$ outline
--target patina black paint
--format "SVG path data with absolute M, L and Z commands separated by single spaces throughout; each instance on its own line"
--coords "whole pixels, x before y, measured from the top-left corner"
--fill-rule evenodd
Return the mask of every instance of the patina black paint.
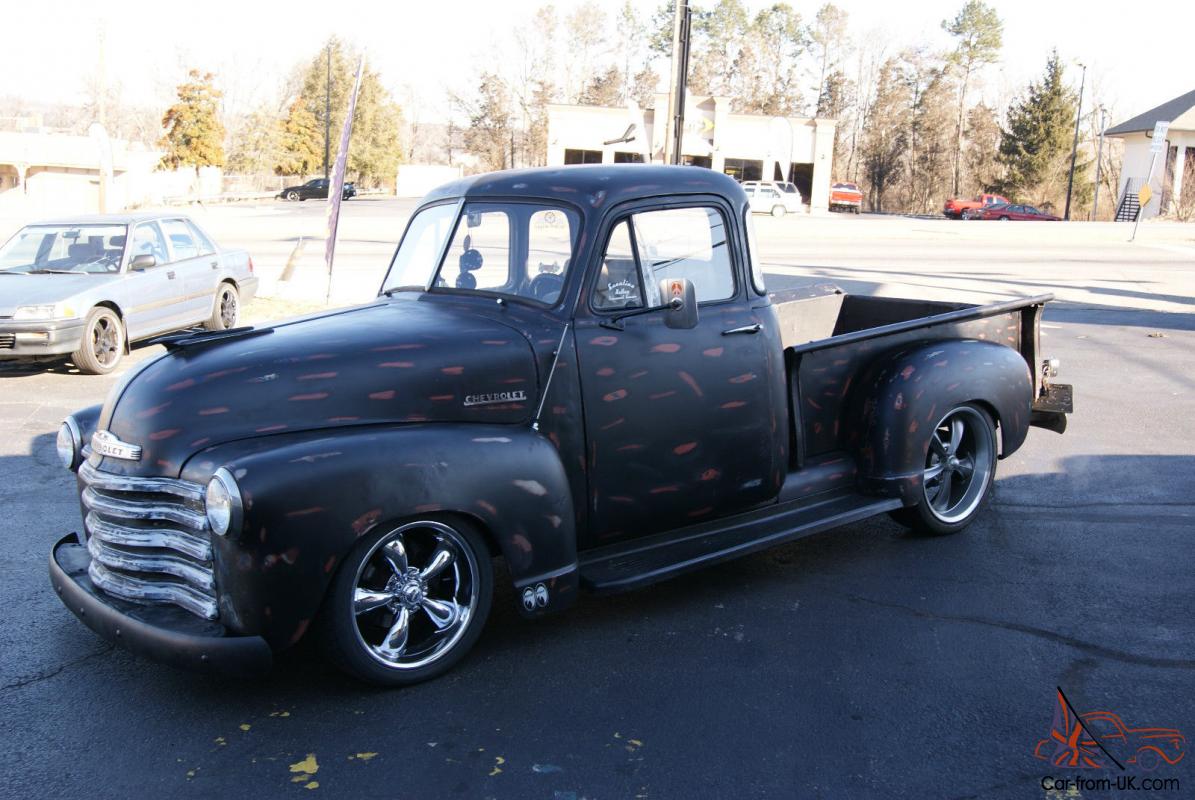
M 572 264 L 554 306 L 446 291 L 398 292 L 361 307 L 281 324 L 255 334 L 173 341 L 170 352 L 131 374 L 102 407 L 77 414 L 85 438 L 98 428 L 144 448 L 138 462 L 91 456 L 99 470 L 131 476 L 177 478 L 200 487 L 221 467 L 236 477 L 245 507 L 239 528 L 213 541 L 220 630 L 282 649 L 305 635 L 342 560 L 359 536 L 422 515 L 461 515 L 480 526 L 520 587 L 546 583 L 551 601 L 531 615 L 568 606 L 586 574 L 590 587 L 627 587 L 915 501 L 931 427 L 952 402 L 978 401 L 991 409 L 1000 426 L 1004 456 L 1021 445 L 1041 388 L 1036 380 L 1038 308 L 1049 296 L 988 307 L 845 296 L 831 289 L 772 299 L 753 286 L 744 226 L 748 200 L 734 181 L 706 169 L 638 166 L 515 171 L 479 176 L 436 189 L 424 205 L 466 200 L 536 200 L 574 208 L 582 219 L 574 237 Z M 731 299 L 701 305 L 696 329 L 674 330 L 656 312 L 630 318 L 616 331 L 589 300 L 608 231 L 631 211 L 694 205 L 723 214 L 737 287 Z M 86 554 L 62 545 L 51 568 L 55 581 L 73 581 Z M 71 595 L 104 606 L 104 595 L 80 582 Z M 505 402 L 467 403 L 476 396 L 510 398 Z

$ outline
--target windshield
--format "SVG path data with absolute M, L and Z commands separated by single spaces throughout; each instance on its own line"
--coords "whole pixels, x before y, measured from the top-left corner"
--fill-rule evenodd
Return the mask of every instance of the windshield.
M 0 271 L 10 273 L 113 273 L 119 270 L 126 240 L 126 225 L 38 225 L 25 227 L 9 240 L 0 250 Z
M 572 257 L 572 246 L 579 224 L 579 216 L 573 211 L 554 206 L 532 203 L 465 203 L 457 219 L 458 205 L 439 205 L 424 209 L 413 218 L 394 258 L 382 291 L 425 288 L 430 282 L 434 291 L 482 292 L 551 305 L 559 298 Z M 437 266 L 441 253 L 445 256 Z

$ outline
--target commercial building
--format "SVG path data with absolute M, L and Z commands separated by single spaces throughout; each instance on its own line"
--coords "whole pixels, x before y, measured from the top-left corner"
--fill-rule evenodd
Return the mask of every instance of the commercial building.
M 1124 152 L 1118 196 L 1118 218 L 1130 217 L 1135 206 L 1135 198 L 1148 179 L 1150 183 L 1152 197 L 1141 211 L 1143 218 L 1177 213 L 1181 207 L 1195 205 L 1195 185 L 1184 186 L 1184 178 L 1190 182 L 1195 175 L 1195 90 L 1194 90 L 1108 129 L 1104 135 L 1124 140 Z M 1152 134 L 1158 121 L 1170 123 L 1166 143 L 1154 164 L 1152 178 L 1149 173 L 1153 159 Z
M 731 113 L 731 98 L 717 96 L 691 97 L 686 104 L 681 162 L 723 172 L 739 180 L 786 180 L 794 182 L 811 211 L 824 211 L 828 209 L 836 120 Z M 553 165 L 592 163 L 663 163 L 668 113 L 668 94 L 657 94 L 652 108 L 613 108 L 577 105 L 549 105 L 547 163 Z

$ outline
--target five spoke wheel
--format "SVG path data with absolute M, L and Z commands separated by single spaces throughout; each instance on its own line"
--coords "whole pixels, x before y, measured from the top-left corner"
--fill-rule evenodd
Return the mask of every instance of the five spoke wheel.
M 476 639 L 488 611 L 492 590 L 492 571 L 487 548 L 474 528 L 456 520 L 425 519 L 406 523 L 362 541 L 337 577 L 330 615 L 335 660 L 352 673 L 377 683 L 409 683 L 441 673 L 466 651 Z

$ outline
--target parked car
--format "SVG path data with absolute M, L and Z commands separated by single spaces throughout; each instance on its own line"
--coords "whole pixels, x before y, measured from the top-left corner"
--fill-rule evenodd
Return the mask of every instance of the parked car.
M 863 195 L 857 184 L 848 182 L 837 182 L 832 184 L 829 205 L 831 211 L 838 210 L 852 212 L 856 214 L 860 213 L 863 199 Z
M 82 373 L 101 374 L 112 371 L 128 351 L 130 343 L 201 324 L 213 332 L 237 327 L 241 304 L 253 298 L 258 284 L 248 252 L 221 248 L 192 220 L 180 214 L 142 214 L 91 215 L 38 223 L 21 228 L 0 250 L 0 361 L 68 355 Z
M 966 212 L 978 209 L 983 209 L 995 205 L 1007 205 L 1010 201 L 1006 198 L 997 194 L 985 193 L 971 199 L 952 198 L 945 201 L 943 212 L 946 217 L 956 219 L 963 219 Z
M 279 199 L 284 199 L 290 201 L 302 201 L 308 199 L 327 199 L 329 192 L 330 180 L 325 178 L 315 178 L 301 185 L 284 188 L 275 196 Z M 354 182 L 347 182 L 343 185 L 342 198 L 346 200 L 356 196 L 357 192 Z
M 1016 204 L 1006 204 L 991 206 L 970 212 L 970 219 L 987 220 L 1054 221 L 1060 221 L 1059 217 L 1042 211 L 1032 206 Z
M 755 213 L 767 213 L 775 217 L 781 217 L 788 213 L 801 213 L 804 209 L 799 192 L 784 192 L 778 185 L 764 182 L 747 182 L 742 185 L 748 199 L 751 210 Z
M 980 514 L 992 487 L 998 457 L 1017 451 L 1032 425 L 1064 431 L 1071 387 L 1052 383 L 1058 364 L 1041 358 L 1037 326 L 1048 295 L 987 305 L 847 295 L 831 289 L 766 293 L 746 192 L 728 177 L 697 166 L 595 165 L 508 171 L 465 178 L 430 192 L 412 216 L 374 302 L 296 321 L 176 340 L 104 403 L 69 416 L 58 435 L 59 456 L 76 475 L 86 516 L 81 534 L 64 536 L 51 548 L 50 580 L 67 608 L 101 636 L 144 655 L 195 669 L 236 674 L 264 673 L 274 656 L 317 628 L 330 659 L 354 676 L 382 685 L 408 684 L 446 672 L 477 641 L 494 597 L 493 556 L 504 555 L 519 611 L 530 618 L 566 608 L 584 591 L 599 594 L 627 590 L 887 511 L 923 531 L 958 532 Z

